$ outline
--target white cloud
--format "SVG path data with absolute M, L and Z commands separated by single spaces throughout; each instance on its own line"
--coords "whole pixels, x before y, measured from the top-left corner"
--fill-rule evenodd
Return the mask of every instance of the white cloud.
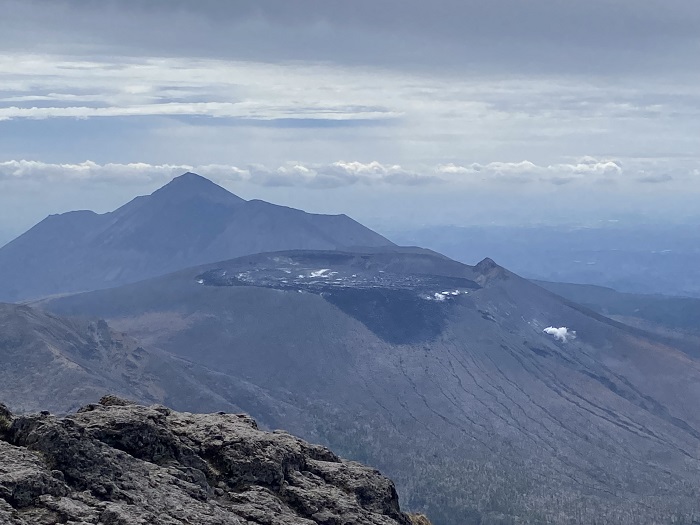
M 332 177 L 336 177 L 342 180 L 346 180 L 351 179 L 356 181 L 370 184 L 379 181 L 396 184 L 413 185 L 440 181 L 433 173 L 422 174 L 402 167 L 403 166 L 397 164 L 385 165 L 376 161 L 365 163 L 355 161 L 351 162 L 342 161 L 338 161 L 324 167 L 319 171 L 325 176 Z
M 387 186 L 445 185 L 456 189 L 482 185 L 512 183 L 549 184 L 556 185 L 571 182 L 591 184 L 616 178 L 623 180 L 625 174 L 619 161 L 599 161 L 589 158 L 576 163 L 540 166 L 528 161 L 516 162 L 495 162 L 483 165 L 475 163 L 463 166 L 451 164 L 409 169 L 397 164 L 386 164 L 378 162 L 340 161 L 325 164 L 315 163 L 289 162 L 276 166 L 258 164 L 239 166 L 228 164 L 211 164 L 191 165 L 187 164 L 111 163 L 101 164 L 88 160 L 77 163 L 49 163 L 33 160 L 16 160 L 0 161 L 0 180 L 80 180 L 113 181 L 143 180 L 165 181 L 189 170 L 219 182 L 232 181 L 245 181 L 259 186 L 277 187 L 337 188 L 355 185 L 370 186 L 382 185 Z M 636 176 L 628 178 L 630 183 L 670 183 L 682 176 L 673 177 L 654 168 L 646 172 L 634 169 Z M 686 178 L 693 177 L 692 172 L 686 172 Z
M 127 147 L 150 153 L 145 158 L 154 163 L 228 163 L 282 166 L 288 158 L 325 164 L 325 169 L 309 178 L 321 187 L 339 185 L 338 179 L 364 181 L 375 177 L 405 185 L 447 181 L 544 181 L 556 186 L 592 178 L 607 179 L 627 174 L 635 182 L 634 169 L 618 160 L 662 153 L 677 159 L 695 148 L 692 138 L 698 135 L 698 82 L 675 85 L 625 83 L 563 77 L 466 75 L 457 73 L 447 76 L 402 72 L 393 69 L 334 65 L 330 63 L 256 62 L 178 57 L 129 57 L 99 54 L 92 57 L 4 52 L 0 54 L 0 120 L 6 133 L 15 137 L 0 150 L 6 159 L 27 155 L 24 143 L 32 143 L 36 158 L 64 158 L 65 146 L 54 139 L 27 130 L 33 126 L 23 121 L 42 119 L 110 119 L 100 124 L 103 133 L 119 137 L 119 145 L 87 143 L 84 155 L 91 156 L 94 149 L 109 150 L 105 158 L 125 161 Z M 338 158 L 362 158 L 363 164 L 331 163 Z M 139 138 L 128 132 L 134 118 L 139 118 Z M 658 169 L 640 178 L 661 183 Z M 77 134 L 91 124 L 66 124 Z M 287 173 L 270 173 L 268 178 L 284 182 Z M 583 144 L 592 157 L 577 158 Z M 371 159 L 382 159 L 382 166 L 372 166 Z M 663 170 L 675 178 L 677 169 Z
M 38 182 L 44 181 L 53 182 L 83 182 L 88 181 L 114 183 L 140 183 L 150 182 L 165 183 L 175 177 L 189 171 L 195 171 L 201 175 L 220 182 L 233 181 L 246 181 L 250 179 L 250 171 L 233 166 L 219 165 L 203 165 L 197 166 L 168 164 L 154 165 L 146 163 L 135 163 L 121 164 L 115 163 L 99 164 L 89 160 L 79 163 L 72 163 L 55 164 L 36 161 L 20 160 L 0 162 L 0 181 L 7 180 Z
M 585 157 L 575 163 L 563 163 L 544 165 L 538 165 L 530 161 L 508 162 L 493 162 L 486 164 L 473 163 L 465 166 L 456 165 L 452 163 L 437 166 L 437 172 L 452 177 L 467 176 L 476 177 L 485 180 L 501 180 L 512 182 L 544 181 L 557 184 L 595 177 L 607 178 L 620 175 L 624 172 L 621 163 L 616 160 L 599 160 L 592 157 Z
M 435 177 L 425 176 L 406 170 L 397 165 L 385 166 L 378 162 L 363 163 L 341 161 L 325 165 L 306 165 L 299 163 L 290 163 L 274 168 L 261 165 L 242 167 L 218 164 L 202 165 L 183 165 L 135 163 L 121 164 L 111 163 L 102 165 L 89 160 L 79 163 L 69 163 L 57 164 L 26 160 L 11 160 L 0 163 L 0 180 L 91 180 L 98 181 L 159 180 L 165 181 L 184 172 L 191 171 L 220 182 L 229 181 L 246 181 L 257 185 L 274 187 L 295 186 L 322 188 L 342 187 L 357 184 L 371 185 L 382 184 L 413 185 L 417 181 L 428 182 L 433 181 L 440 182 Z
M 149 58 L 137 63 L 125 57 L 101 61 L 70 57 L 40 55 L 0 54 L 0 100 L 13 105 L 0 108 L 0 120 L 148 116 L 199 116 L 258 120 L 301 119 L 340 121 L 395 119 L 403 114 L 400 109 L 386 107 L 386 100 L 376 88 L 377 80 L 366 72 L 339 71 L 330 66 L 250 63 L 232 61 L 183 59 Z
M 236 103 L 212 102 L 168 102 L 139 105 L 96 107 L 75 106 L 63 107 L 21 107 L 13 106 L 0 108 L 0 120 L 26 119 L 71 118 L 83 119 L 101 117 L 158 116 L 204 116 L 216 118 L 233 118 L 263 120 L 285 119 L 338 120 L 370 120 L 396 118 L 399 114 L 372 108 L 353 108 L 349 110 L 343 106 L 319 105 L 304 108 L 267 106 L 263 104 L 246 102 Z
M 265 186 L 305 186 L 319 188 L 333 188 L 358 184 L 365 185 L 385 184 L 390 185 L 410 185 L 433 183 L 439 183 L 443 181 L 433 173 L 423 174 L 403 168 L 399 165 L 385 165 L 376 161 L 365 163 L 354 161 L 339 161 L 327 164 L 309 164 L 291 163 L 275 168 L 258 165 L 247 168 L 249 179 L 253 183 Z
M 568 329 L 567 327 L 561 327 L 557 328 L 551 326 L 544 329 L 543 332 L 554 337 L 554 338 L 563 343 L 565 343 L 576 338 L 576 332 Z
M 267 186 L 304 186 L 320 188 L 380 184 L 406 186 L 441 184 L 454 187 L 524 183 L 546 185 L 554 192 L 559 185 L 609 183 L 666 186 L 687 178 L 700 161 L 670 155 L 674 148 L 691 151 L 694 131 L 668 119 L 683 117 L 697 127 L 697 94 L 675 86 L 672 101 L 680 105 L 660 109 L 657 117 L 649 118 L 648 94 L 623 85 L 604 86 L 568 79 L 439 77 L 376 69 L 308 63 L 265 63 L 183 58 L 78 57 L 0 53 L 0 122 L 9 137 L 0 150 L 5 159 L 21 158 L 29 149 L 37 159 L 58 158 L 71 164 L 49 164 L 10 160 L 1 167 L 5 173 L 41 172 L 70 177 L 121 177 L 138 172 L 161 178 L 177 173 L 188 162 L 202 173 Z M 106 141 L 83 140 L 86 158 L 97 148 L 106 159 L 143 158 L 152 163 L 138 168 L 128 163 L 93 166 L 66 158 L 66 139 L 32 133 L 23 121 L 41 119 L 89 119 L 97 116 L 111 121 L 99 124 Z M 633 145 L 652 143 L 636 131 L 641 130 L 654 138 L 653 145 L 670 156 L 656 163 L 652 154 L 642 162 L 624 153 L 626 136 Z M 129 117 L 139 117 L 139 133 L 119 133 Z M 620 156 L 576 156 L 582 143 L 592 155 L 601 150 L 620 152 Z M 658 96 L 669 102 L 668 86 Z M 74 133 L 89 124 L 71 124 Z M 332 161 L 350 156 L 363 161 Z

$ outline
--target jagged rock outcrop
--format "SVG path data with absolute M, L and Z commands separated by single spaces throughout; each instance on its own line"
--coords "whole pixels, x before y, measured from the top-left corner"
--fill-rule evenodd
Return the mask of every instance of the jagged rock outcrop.
M 87 406 L 70 416 L 58 418 L 47 413 L 14 417 L 0 405 L 0 523 L 9 525 L 50 524 L 54 523 L 119 525 L 198 524 L 285 525 L 342 524 L 411 525 L 411 519 L 401 512 L 393 483 L 371 468 L 341 459 L 324 447 L 310 444 L 281 431 L 265 432 L 258 429 L 256 422 L 246 415 L 177 413 L 161 405 L 141 406 L 108 396 L 98 404 Z

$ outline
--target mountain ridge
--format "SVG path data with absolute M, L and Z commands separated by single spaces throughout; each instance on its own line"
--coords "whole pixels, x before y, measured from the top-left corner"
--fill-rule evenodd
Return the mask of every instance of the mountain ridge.
M 165 274 L 180 269 L 252 253 L 297 248 L 334 249 L 361 246 L 393 246 L 392 242 L 344 215 L 318 215 L 258 200 L 246 201 L 199 175 L 188 173 L 173 180 L 150 195 L 137 197 L 114 211 L 102 214 L 80 211 L 50 216 L 0 249 L 0 301 L 15 302 L 56 294 L 106 288 Z
M 700 410 L 693 402 L 700 394 L 700 366 L 676 340 L 623 324 L 529 282 L 486 257 L 473 268 L 423 248 L 398 247 L 343 215 L 321 217 L 259 201 L 245 201 L 194 174 L 186 174 L 147 197 L 139 197 L 109 215 L 76 212 L 43 223 L 16 243 L 39 247 L 22 261 L 23 280 L 3 270 L 8 251 L 0 249 L 0 270 L 5 286 L 37 281 L 99 289 L 84 293 L 68 293 L 31 303 L 44 311 L 14 304 L 0 308 L 0 321 L 6 320 L 1 395 L 14 403 L 48 401 L 65 411 L 101 388 L 134 393 L 139 400 L 189 410 L 242 408 L 270 428 L 281 427 L 382 469 L 396 479 L 405 505 L 429 511 L 437 525 L 590 523 L 601 520 L 619 525 L 652 525 L 700 516 Z M 250 252 L 230 258 L 232 250 Z M 356 247 L 363 238 L 373 246 Z M 139 280 L 155 269 L 159 275 Z M 86 276 L 86 267 L 99 270 Z
M 297 410 L 292 417 L 277 409 L 278 423 L 303 437 L 326 444 L 346 456 L 376 465 L 396 479 L 405 504 L 429 511 L 434 523 L 548 523 L 589 523 L 603 515 L 609 523 L 636 525 L 668 522 L 673 511 L 689 517 L 698 514 L 694 472 L 700 472 L 700 412 L 692 401 L 699 395 L 700 366 L 669 341 L 623 325 L 543 289 L 488 260 L 474 268 L 422 250 L 377 249 L 362 252 L 296 251 L 254 255 L 193 268 L 131 285 L 47 301 L 43 307 L 62 315 L 97 315 L 151 347 L 248 382 L 268 393 L 273 407 L 280 399 Z

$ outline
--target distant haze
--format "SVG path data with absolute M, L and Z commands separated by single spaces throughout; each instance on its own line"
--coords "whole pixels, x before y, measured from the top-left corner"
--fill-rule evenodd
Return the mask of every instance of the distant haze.
M 543 225 L 451 227 L 413 227 L 408 229 L 383 231 L 394 241 L 400 244 L 418 245 L 431 249 L 472 265 L 487 255 L 524 277 L 552 281 L 601 285 L 627 292 L 700 297 L 700 228 L 696 225 L 635 224 L 630 221 L 592 222 L 587 227 L 574 227 L 567 225 L 549 226 Z

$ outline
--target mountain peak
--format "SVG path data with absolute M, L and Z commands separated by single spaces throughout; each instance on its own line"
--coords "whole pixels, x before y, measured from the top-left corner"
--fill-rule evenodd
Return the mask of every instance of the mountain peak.
M 501 268 L 497 263 L 490 258 L 486 257 L 481 261 L 474 267 L 477 272 L 482 273 L 486 273 L 491 271 L 497 269 Z
M 202 197 L 219 201 L 230 202 L 244 202 L 244 200 L 208 179 L 192 172 L 187 172 L 174 178 L 168 183 L 153 193 L 152 196 L 163 196 L 174 197 L 178 199 L 196 197 Z
M 214 184 L 211 180 L 192 172 L 187 172 L 179 176 L 174 177 L 169 184 Z
M 204 177 L 188 171 L 151 194 L 138 197 L 114 211 L 100 215 L 88 212 L 63 215 L 42 222 L 0 250 L 0 299 L 16 301 L 60 293 L 115 286 L 194 266 L 256 253 L 295 249 L 334 249 L 358 246 L 378 247 L 393 246 L 387 239 L 352 220 L 341 216 L 318 215 L 271 204 L 260 205 L 244 200 Z
M 492 281 L 495 280 L 507 279 L 509 274 L 507 270 L 499 265 L 490 258 L 487 257 L 474 266 L 474 271 L 478 276 L 476 280 L 479 284 L 483 286 Z

